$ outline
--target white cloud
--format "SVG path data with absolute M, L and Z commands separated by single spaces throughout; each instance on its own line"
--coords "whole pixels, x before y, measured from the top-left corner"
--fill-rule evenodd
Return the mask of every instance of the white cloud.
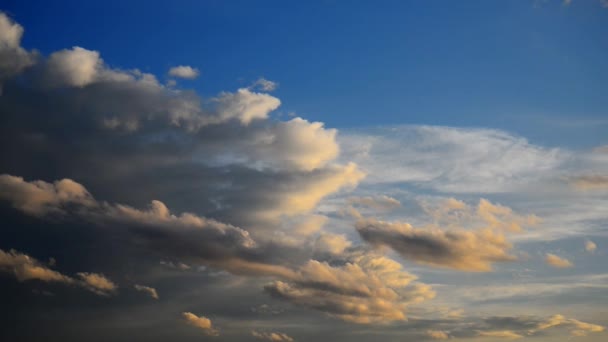
M 254 82 L 250 87 L 252 89 L 259 89 L 263 91 L 270 92 L 276 90 L 277 86 L 279 85 L 275 82 L 271 81 L 264 78 L 260 78 Z
M 175 77 L 187 79 L 194 79 L 198 77 L 199 75 L 199 70 L 190 66 L 189 66 L 179 65 L 181 66 L 176 66 L 169 69 L 169 75 Z
M 56 87 L 67 86 L 82 87 L 92 83 L 96 80 L 103 67 L 103 61 L 101 60 L 99 52 L 89 50 L 79 47 L 74 47 L 70 50 L 66 49 L 52 53 L 49 57 L 46 63 L 46 73 L 44 77 L 44 82 L 49 86 Z
M 566 160 L 566 153 L 557 149 L 548 149 L 531 144 L 523 138 L 511 135 L 502 131 L 486 129 L 468 129 L 434 126 L 398 126 L 389 128 L 361 131 L 342 132 L 339 138 L 343 152 L 343 157 L 358 163 L 362 169 L 370 174 L 366 182 L 375 184 L 401 182 L 408 182 L 445 192 L 463 193 L 474 192 L 482 193 L 505 192 L 513 191 L 539 179 L 547 172 L 553 170 Z

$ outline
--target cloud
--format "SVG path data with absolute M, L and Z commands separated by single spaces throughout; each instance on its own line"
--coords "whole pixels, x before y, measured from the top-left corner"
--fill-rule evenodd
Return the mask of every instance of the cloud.
M 573 335 L 578 336 L 586 336 L 587 333 L 592 332 L 601 332 L 605 330 L 605 327 L 599 325 L 583 322 L 575 319 L 567 318 L 563 315 L 557 314 L 539 323 L 536 329 L 539 330 L 543 330 L 559 326 L 563 326 L 568 327 Z
M 103 275 L 102 274 L 94 273 L 81 272 L 76 274 L 82 281 L 83 285 L 93 292 L 102 295 L 108 295 L 114 293 L 117 289 L 117 285 Z
M 187 79 L 194 79 L 198 77 L 199 75 L 199 70 L 190 66 L 185 66 L 181 65 L 179 66 L 171 67 L 169 70 L 169 75 L 175 77 Z
M 533 225 L 539 220 L 534 216 L 524 217 L 516 214 L 509 208 L 493 204 L 486 200 L 481 199 L 476 209 L 472 208 L 461 202 L 452 199 L 444 202 L 436 209 L 427 208 L 427 212 L 439 223 L 445 222 L 448 228 L 442 228 L 433 224 L 421 227 L 415 227 L 408 223 L 391 223 L 372 218 L 359 217 L 355 225 L 356 229 L 362 238 L 373 246 L 380 247 L 385 246 L 393 249 L 405 258 L 424 264 L 467 271 L 483 272 L 492 270 L 492 264 L 496 262 L 503 262 L 516 260 L 515 256 L 509 254 L 512 245 L 506 238 L 503 232 L 520 232 L 524 224 Z M 465 229 L 462 224 L 473 226 L 480 224 L 479 229 Z
M 267 341 L 276 342 L 290 342 L 294 341 L 294 339 L 286 334 L 277 332 L 261 332 L 254 330 L 250 333 L 258 339 Z
M 5 81 L 19 74 L 24 70 L 35 63 L 37 56 L 33 53 L 29 53 L 20 46 L 24 30 L 22 26 L 12 20 L 4 13 L 0 11 L 0 96 L 2 93 L 2 86 Z
M 365 181 L 371 184 L 380 184 L 410 182 L 424 188 L 453 193 L 492 193 L 511 192 L 538 181 L 542 175 L 559 167 L 568 159 L 568 154 L 558 149 L 547 149 L 531 144 L 522 137 L 514 136 L 503 131 L 487 129 L 472 129 L 432 126 L 396 126 L 384 128 L 342 132 L 340 139 L 344 158 L 357 162 L 365 172 L 371 174 Z
M 277 83 L 266 79 L 262 77 L 255 81 L 250 87 L 252 89 L 259 89 L 263 91 L 269 92 L 274 91 L 278 87 Z
M 219 331 L 212 326 L 211 320 L 203 316 L 198 316 L 190 312 L 182 312 L 182 316 L 186 323 L 199 329 L 203 331 L 206 335 L 213 336 L 219 336 Z
M 352 242 L 348 240 L 346 236 L 341 234 L 326 233 L 322 233 L 317 239 L 315 243 L 315 248 L 319 251 L 324 252 L 335 255 L 339 255 L 343 253 L 345 249 L 351 246 Z
M 68 284 L 72 284 L 75 282 L 72 278 L 62 274 L 47 267 L 35 259 L 25 254 L 23 254 L 13 250 L 6 252 L 0 249 L 0 270 L 6 273 L 12 273 L 18 281 L 39 280 L 46 282 L 55 282 Z
M 238 119 L 242 124 L 247 125 L 253 121 L 259 119 L 266 119 L 269 113 L 279 107 L 281 100 L 266 94 L 253 92 L 245 88 L 241 88 L 235 93 L 224 93 L 214 99 L 217 105 L 219 115 L 216 120 L 219 122 L 227 121 L 231 119 Z M 209 122 L 214 122 L 212 117 Z
M 53 270 L 44 265 L 34 258 L 13 250 L 6 252 L 0 249 L 0 271 L 13 274 L 18 281 L 39 280 L 45 282 L 53 282 L 79 286 L 99 295 L 108 295 L 114 293 L 118 288 L 112 281 L 100 274 L 94 273 L 81 272 L 76 274 L 78 279 L 68 276 Z
M 596 175 L 584 175 L 571 178 L 571 181 L 577 189 L 585 191 L 588 190 L 599 190 L 608 189 L 608 175 Z
M 86 206 L 92 205 L 94 202 L 93 198 L 83 186 L 69 179 L 60 180 L 53 183 L 49 183 L 41 181 L 26 182 L 20 177 L 3 174 L 0 177 L 0 199 L 10 201 L 13 207 L 29 214 L 39 216 L 55 212 L 59 213 L 63 212 L 62 207 L 70 203 L 76 203 Z
M 363 324 L 397 321 L 406 319 L 406 309 L 408 305 L 421 302 L 434 297 L 435 293 L 428 285 L 414 282 L 417 277 L 404 271 L 399 263 L 387 258 L 369 255 L 363 255 L 341 266 L 332 266 L 327 263 L 313 260 L 302 266 L 294 276 L 287 281 L 275 281 L 265 286 L 266 292 L 276 298 L 288 301 L 293 304 L 317 310 L 346 321 Z
M 448 333 L 444 331 L 434 330 L 427 330 L 426 333 L 426 335 L 432 339 L 440 340 L 444 340 L 449 339 L 449 335 Z
M 134 287 L 136 290 L 144 293 L 154 299 L 159 299 L 159 297 L 156 289 L 152 287 L 136 284 L 135 283 Z
M 547 253 L 545 257 L 545 262 L 549 265 L 556 268 L 568 268 L 573 267 L 573 263 L 566 259 L 550 253 Z
M 588 241 L 585 241 L 585 249 L 586 251 L 591 253 L 595 251 L 597 248 L 597 244 L 590 240 L 586 240 Z
M 397 199 L 384 195 L 379 196 L 353 197 L 348 199 L 348 204 L 355 206 L 370 208 L 379 211 L 390 211 L 395 209 L 401 206 L 401 203 Z
M 132 233 L 146 239 L 150 245 L 163 250 L 169 254 L 183 255 L 191 258 L 228 260 L 238 256 L 238 250 L 244 251 L 252 249 L 255 245 L 248 232 L 236 227 L 188 213 L 184 213 L 178 216 L 172 214 L 165 204 L 157 200 L 152 201 L 148 210 L 140 210 L 124 205 L 96 201 L 83 186 L 69 179 L 49 183 L 42 181 L 25 182 L 22 178 L 6 175 L 0 175 L 0 189 L 7 190 L 0 192 L 3 200 L 9 201 L 14 207 L 29 214 L 40 215 L 55 213 L 63 213 L 95 224 L 129 226 Z M 83 273 L 82 278 L 96 289 L 110 289 L 111 284 L 105 283 L 102 277 Z
M 70 50 L 66 49 L 52 53 L 46 62 L 45 69 L 43 76 L 45 85 L 52 87 L 61 87 L 65 86 L 82 87 L 91 84 L 98 78 L 103 66 L 103 62 L 98 51 L 92 51 L 79 47 L 74 47 Z
M 508 330 L 501 330 L 499 331 L 478 331 L 478 336 L 485 337 L 501 338 L 510 339 L 519 339 L 525 337 L 515 332 Z

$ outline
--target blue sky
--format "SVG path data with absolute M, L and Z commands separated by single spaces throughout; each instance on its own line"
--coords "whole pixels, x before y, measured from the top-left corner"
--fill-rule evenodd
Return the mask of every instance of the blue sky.
M 440 340 L 494 342 L 515 339 L 543 342 L 604 341 L 608 333 L 608 269 L 605 264 L 608 242 L 608 7 L 606 0 L 437 1 L 7 1 L 0 6 L 0 253 L 0 340 L 21 341 L 269 341 L 427 341 Z

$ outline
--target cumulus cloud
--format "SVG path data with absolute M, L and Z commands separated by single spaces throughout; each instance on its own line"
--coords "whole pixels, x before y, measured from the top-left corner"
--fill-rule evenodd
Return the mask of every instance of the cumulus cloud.
M 297 305 L 321 311 L 331 316 L 351 322 L 364 324 L 397 321 L 406 319 L 406 306 L 433 298 L 435 293 L 428 285 L 415 282 L 415 276 L 403 270 L 400 264 L 388 258 L 369 255 L 363 255 L 341 266 L 332 266 L 325 262 L 311 260 L 300 268 L 296 274 L 286 281 L 275 281 L 265 286 L 266 292 L 275 297 Z
M 570 261 L 566 259 L 550 253 L 545 254 L 545 262 L 549 265 L 556 268 L 568 268 L 573 267 L 573 263 Z
M 374 246 L 380 247 L 384 246 L 392 248 L 402 256 L 417 262 L 433 266 L 450 268 L 468 271 L 491 271 L 493 263 L 517 260 L 514 255 L 509 254 L 512 245 L 507 239 L 504 232 L 518 232 L 522 230 L 522 224 L 533 225 L 539 220 L 534 216 L 525 217 L 513 213 L 511 209 L 503 206 L 493 204 L 486 200 L 482 199 L 476 209 L 456 200 L 448 200 L 441 204 L 437 210 L 430 210 L 431 216 L 440 223 L 447 218 L 451 224 L 446 228 L 442 228 L 433 224 L 421 227 L 415 227 L 408 223 L 393 223 L 371 218 L 359 217 L 355 225 L 358 232 L 363 239 Z M 464 223 L 473 225 L 477 222 L 482 225 L 475 229 L 469 229 L 458 225 Z M 453 211 L 460 211 L 458 215 L 453 215 Z
M 159 299 L 159 297 L 156 289 L 152 287 L 136 284 L 135 283 L 134 287 L 136 290 L 144 293 L 154 299 Z
M 591 253 L 595 251 L 597 248 L 597 244 L 590 240 L 586 240 L 588 241 L 585 241 L 585 249 L 586 251 Z
M 194 79 L 198 77 L 199 75 L 199 70 L 190 66 L 187 66 L 182 65 L 178 66 L 172 67 L 169 70 L 169 75 L 175 77 L 187 79 Z
M 89 50 L 79 47 L 74 47 L 70 50 L 66 49 L 52 53 L 46 62 L 45 69 L 43 76 L 43 81 L 47 86 L 56 87 L 68 86 L 78 87 L 82 87 L 92 83 L 96 80 L 103 66 L 103 61 L 101 60 L 99 52 Z
M 35 63 L 36 55 L 28 52 L 21 47 L 21 40 L 24 30 L 22 26 L 12 20 L 4 13 L 0 11 L 0 96 L 2 93 L 2 88 L 3 82 L 11 78 L 20 73 L 25 69 Z
M 285 333 L 275 332 L 262 332 L 254 330 L 250 333 L 258 339 L 266 341 L 277 342 L 290 342 L 294 341 L 294 339 L 286 334 Z
M 199 329 L 203 331 L 206 335 L 213 336 L 219 336 L 219 331 L 212 326 L 211 320 L 206 317 L 202 316 L 198 316 L 190 312 L 183 312 L 182 317 L 186 322 L 186 323 Z

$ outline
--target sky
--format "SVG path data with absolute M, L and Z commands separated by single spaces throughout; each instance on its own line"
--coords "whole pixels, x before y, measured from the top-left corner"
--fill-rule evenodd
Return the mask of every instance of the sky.
M 608 336 L 608 226 L 608 2 L 601 0 L 439 1 L 103 1 L 7 1 L 0 3 L 0 275 L 0 340 L 15 341 L 480 341 L 604 341 Z

